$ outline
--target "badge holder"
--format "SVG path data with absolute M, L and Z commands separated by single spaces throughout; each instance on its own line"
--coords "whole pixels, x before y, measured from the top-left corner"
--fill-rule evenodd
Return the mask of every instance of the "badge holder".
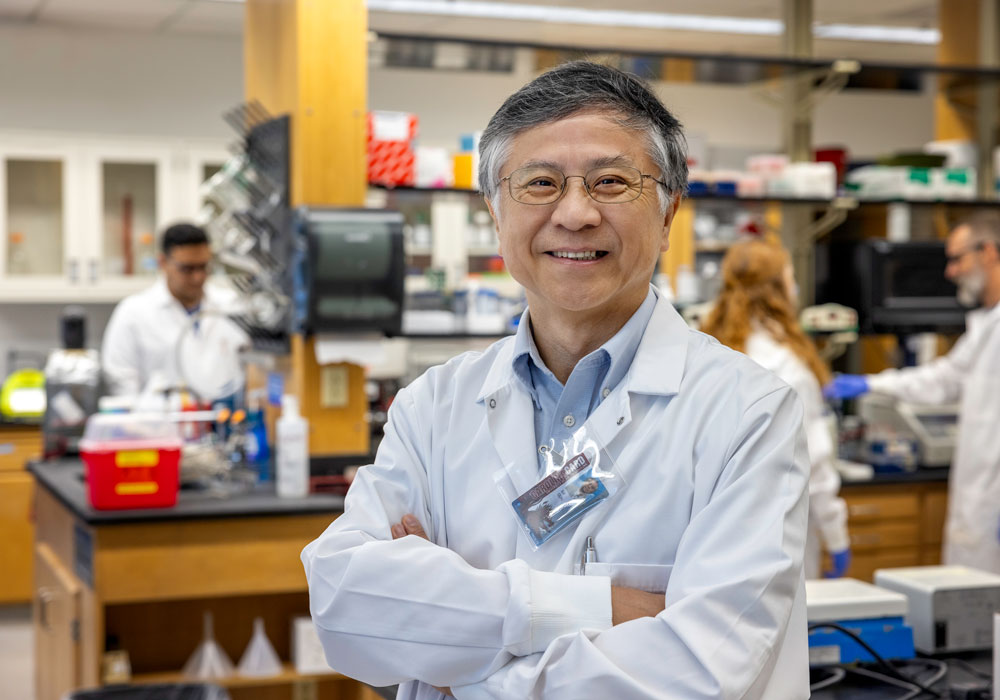
M 522 494 L 516 493 L 508 474 L 513 465 L 508 465 L 494 474 L 494 481 L 503 498 L 510 504 L 513 514 L 532 546 L 536 550 L 557 533 L 591 510 L 610 499 L 625 486 L 625 482 L 614 462 L 593 433 L 584 426 L 567 440 L 551 440 L 540 448 L 544 456 L 545 467 L 543 478 Z

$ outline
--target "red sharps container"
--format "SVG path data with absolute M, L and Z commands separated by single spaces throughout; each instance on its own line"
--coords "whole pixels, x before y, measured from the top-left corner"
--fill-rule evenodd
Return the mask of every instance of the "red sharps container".
M 84 435 L 79 446 L 84 461 L 89 500 L 93 507 L 99 510 L 170 507 L 176 504 L 179 482 L 179 466 L 182 442 L 176 424 L 169 422 L 163 414 L 95 414 L 88 419 Z

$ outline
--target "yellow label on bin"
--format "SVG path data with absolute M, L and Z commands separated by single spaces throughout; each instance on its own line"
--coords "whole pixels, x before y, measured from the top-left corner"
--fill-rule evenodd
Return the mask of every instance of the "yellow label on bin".
M 159 485 L 155 482 L 123 482 L 115 485 L 115 491 L 116 495 L 124 496 L 141 495 L 147 495 L 156 493 L 159 489 Z
M 116 466 L 121 468 L 140 467 L 153 467 L 159 465 L 159 454 L 158 450 L 128 450 L 116 452 L 115 461 Z

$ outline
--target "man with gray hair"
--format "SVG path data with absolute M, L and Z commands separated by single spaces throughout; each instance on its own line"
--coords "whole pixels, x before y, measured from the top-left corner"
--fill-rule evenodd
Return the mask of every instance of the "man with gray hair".
M 946 245 L 947 264 L 943 274 L 957 285 L 958 300 L 965 306 L 981 306 L 967 314 L 966 331 L 948 354 L 922 366 L 881 372 L 875 375 L 838 375 L 823 391 L 828 397 L 852 398 L 871 391 L 914 403 L 937 404 L 960 403 L 957 441 L 949 476 L 949 500 L 941 560 L 947 565 L 963 565 L 1000 573 L 1000 261 L 1000 217 L 995 213 L 984 213 L 965 221 L 950 233 Z
M 809 696 L 805 605 L 802 563 L 807 524 L 808 464 L 799 405 L 793 390 L 747 359 L 688 327 L 649 283 L 686 184 L 685 148 L 680 125 L 640 79 L 595 63 L 575 62 L 552 69 L 513 94 L 495 114 L 481 138 L 481 181 L 506 266 L 526 290 L 528 305 L 515 336 L 431 369 L 397 395 L 375 463 L 361 469 L 347 497 L 345 513 L 303 551 L 313 618 L 331 667 L 373 685 L 401 684 L 398 698 L 632 698 L 797 700 Z M 528 516 L 555 502 L 543 527 Z

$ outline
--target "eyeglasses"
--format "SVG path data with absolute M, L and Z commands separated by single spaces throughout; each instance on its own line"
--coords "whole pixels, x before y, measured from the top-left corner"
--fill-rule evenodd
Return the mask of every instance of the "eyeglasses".
M 627 166 L 598 167 L 590 170 L 584 175 L 566 175 L 558 169 L 540 166 L 531 166 L 515 170 L 500 181 L 507 181 L 511 198 L 521 203 L 531 205 L 542 205 L 554 203 L 565 193 L 567 180 L 576 176 L 583 180 L 584 188 L 592 199 L 600 203 L 613 204 L 630 202 L 638 198 L 642 193 L 644 180 L 648 178 L 661 185 L 667 185 L 651 175 L 642 173 L 637 169 Z
M 181 263 L 169 258 L 169 262 L 183 275 L 190 275 L 196 273 L 202 273 L 207 274 L 211 272 L 211 263 Z
M 984 243 L 980 242 L 970 246 L 959 252 L 953 255 L 946 255 L 946 265 L 950 265 L 956 263 L 969 253 L 981 250 L 984 246 Z

